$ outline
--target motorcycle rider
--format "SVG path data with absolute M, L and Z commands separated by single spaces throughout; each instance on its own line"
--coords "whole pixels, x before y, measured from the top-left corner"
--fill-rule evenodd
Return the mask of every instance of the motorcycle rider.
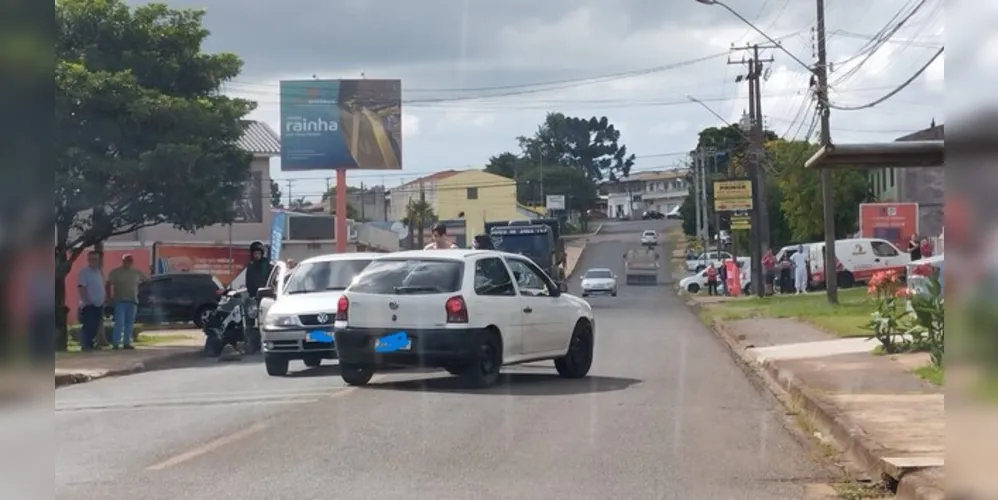
M 246 277 L 245 281 L 248 295 L 247 306 L 251 300 L 254 306 L 259 307 L 259 302 L 257 299 L 257 294 L 260 289 L 265 287 L 272 271 L 272 265 L 266 254 L 265 246 L 260 241 L 255 241 L 250 246 L 250 251 L 251 259 L 246 269 Z M 246 353 L 251 354 L 259 351 L 259 333 L 258 326 L 246 332 Z
M 247 291 L 251 298 L 255 298 L 258 290 L 265 287 L 272 270 L 271 262 L 266 258 L 264 245 L 260 241 L 255 241 L 250 246 L 250 250 L 251 260 L 247 267 L 245 280 Z

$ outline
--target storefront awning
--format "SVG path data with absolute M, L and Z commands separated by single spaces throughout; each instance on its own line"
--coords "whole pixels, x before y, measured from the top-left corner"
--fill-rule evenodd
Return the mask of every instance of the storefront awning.
M 928 140 L 926 141 L 902 141 L 882 143 L 833 144 L 822 147 L 805 162 L 805 168 L 812 169 L 868 169 L 924 167 L 944 167 L 945 155 L 944 140 Z

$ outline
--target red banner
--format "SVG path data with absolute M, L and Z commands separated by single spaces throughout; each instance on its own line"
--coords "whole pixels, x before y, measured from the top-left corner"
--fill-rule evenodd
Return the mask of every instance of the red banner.
M 209 273 L 213 275 L 224 284 L 228 285 L 250 261 L 250 254 L 247 247 L 232 247 L 224 245 L 201 245 L 163 244 L 157 243 L 154 247 L 153 256 L 154 274 L 177 272 L 190 272 Z
M 893 243 L 901 249 L 905 249 L 912 235 L 918 232 L 919 208 L 917 203 L 899 202 L 891 202 L 889 203 L 865 203 L 860 205 L 859 221 L 861 237 L 885 239 Z

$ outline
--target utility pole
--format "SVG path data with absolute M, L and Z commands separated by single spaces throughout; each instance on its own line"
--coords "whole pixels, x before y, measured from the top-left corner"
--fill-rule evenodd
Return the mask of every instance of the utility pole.
M 424 220 L 426 204 L 425 191 L 425 187 L 422 178 L 419 182 L 420 197 L 417 230 L 417 240 L 418 248 L 422 249 L 424 246 L 424 229 L 425 222 Z
M 326 176 L 325 181 L 326 186 L 324 196 L 326 202 L 329 208 L 329 213 L 333 215 L 335 204 L 334 195 L 331 190 L 330 178 Z
M 708 215 L 707 177 L 707 172 L 705 167 L 704 154 L 702 150 L 697 149 L 697 162 L 699 166 L 700 176 L 700 191 L 702 198 L 700 206 L 701 212 L 702 230 L 701 230 L 703 246 L 703 251 L 707 253 L 710 239 L 710 227 Z
M 288 204 L 287 206 L 290 211 L 292 208 L 292 204 L 293 200 L 292 195 L 292 181 L 290 178 L 287 182 L 288 190 L 287 188 L 288 196 Z
M 827 168 L 823 168 L 820 173 L 822 197 L 824 212 L 825 251 L 824 262 L 825 283 L 828 303 L 834 305 L 838 305 L 837 260 L 835 248 L 834 200 L 831 171 Z M 830 128 L 830 110 L 828 104 L 828 86 L 825 17 L 825 9 L 824 0 L 817 0 L 817 64 L 815 70 L 818 87 L 816 91 L 818 101 L 817 106 L 820 111 L 820 141 L 823 148 L 831 145 Z
M 365 183 L 361 182 L 360 187 L 360 201 L 359 218 L 362 223 L 365 219 L 365 189 L 364 184 Z
M 693 176 L 696 228 L 696 238 L 702 242 L 703 229 L 702 210 L 701 212 L 702 201 L 702 197 L 700 177 L 704 174 L 700 172 L 698 159 L 695 155 L 692 161 L 691 168 Z

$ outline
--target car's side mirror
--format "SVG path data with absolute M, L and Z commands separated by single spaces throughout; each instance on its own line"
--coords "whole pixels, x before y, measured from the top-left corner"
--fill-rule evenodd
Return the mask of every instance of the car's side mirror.
M 257 290 L 257 295 L 256 293 L 257 298 L 265 298 L 276 299 L 276 294 L 273 288 L 266 287 L 265 288 L 261 288 Z

